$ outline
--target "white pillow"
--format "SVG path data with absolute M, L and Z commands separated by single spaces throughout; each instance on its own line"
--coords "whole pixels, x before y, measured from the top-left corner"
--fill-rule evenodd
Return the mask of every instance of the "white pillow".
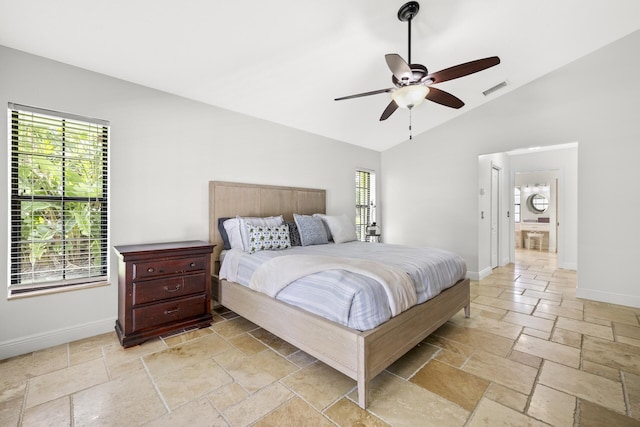
M 264 218 L 256 217 L 242 217 L 238 216 L 237 218 L 239 222 L 239 229 L 242 242 L 242 250 L 246 252 L 250 251 L 250 246 L 248 226 L 249 225 L 259 226 L 276 227 L 280 226 L 284 224 L 284 220 L 282 215 L 277 216 L 265 217 Z M 231 244 L 231 237 L 230 242 Z
M 357 240 L 355 226 L 346 214 L 344 214 L 337 216 L 324 215 L 322 219 L 326 224 L 330 231 L 335 243 L 343 243 Z
M 223 226 L 227 233 L 230 245 L 232 249 L 237 249 L 244 250 L 240 228 L 240 222 L 238 218 L 231 218 L 223 222 Z

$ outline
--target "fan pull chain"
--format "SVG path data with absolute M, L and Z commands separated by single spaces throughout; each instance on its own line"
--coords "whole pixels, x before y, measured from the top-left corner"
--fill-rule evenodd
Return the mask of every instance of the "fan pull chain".
M 412 140 L 412 109 L 409 109 L 409 140 Z

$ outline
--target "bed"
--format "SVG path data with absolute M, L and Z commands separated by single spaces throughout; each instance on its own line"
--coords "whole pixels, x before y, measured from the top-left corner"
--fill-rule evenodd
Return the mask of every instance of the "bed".
M 358 405 L 363 409 L 368 406 L 368 387 L 370 380 L 406 353 L 462 309 L 468 318 L 470 311 L 470 285 L 468 279 L 463 279 L 434 297 L 399 314 L 377 327 L 364 331 L 355 330 L 278 300 L 240 284 L 226 280 L 218 280 L 215 275 L 212 282 L 218 286 L 212 291 L 219 303 L 243 317 L 311 355 L 356 381 L 358 392 Z M 309 215 L 326 212 L 326 190 L 212 181 L 209 184 L 209 241 L 216 245 L 212 259 L 212 271 L 217 273 L 219 269 L 219 257 L 223 247 L 222 240 L 218 227 L 218 218 L 241 216 L 265 217 L 282 214 L 286 220 L 292 220 L 294 213 Z

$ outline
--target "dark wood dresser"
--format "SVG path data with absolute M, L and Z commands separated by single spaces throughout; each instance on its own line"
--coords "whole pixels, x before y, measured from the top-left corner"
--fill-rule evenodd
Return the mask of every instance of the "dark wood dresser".
M 120 343 L 125 347 L 136 345 L 154 337 L 191 328 L 210 326 L 212 320 L 211 305 L 210 259 L 215 245 L 200 241 L 183 241 L 166 243 L 114 246 L 119 261 L 118 318 L 115 327 Z

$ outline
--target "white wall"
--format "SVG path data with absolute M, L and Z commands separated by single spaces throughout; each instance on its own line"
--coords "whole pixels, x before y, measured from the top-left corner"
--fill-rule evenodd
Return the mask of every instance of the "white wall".
M 111 245 L 197 239 L 208 240 L 208 180 L 219 180 L 327 189 L 327 213 L 354 213 L 353 173 L 356 167 L 380 171 L 380 153 L 256 119 L 13 50 L 0 46 L 0 107 L 12 102 L 109 120 L 111 124 L 110 156 L 111 172 Z M 0 295 L 0 359 L 10 356 L 112 330 L 117 314 L 117 272 L 115 256 L 111 254 L 111 286 L 12 300 Z M 6 208 L 0 210 L 1 241 L 8 242 L 8 174 L 3 174 L 0 180 L 0 199 Z M 1 281 L 6 287 L 8 260 L 6 243 L 0 245 L 0 253 L 4 262 L 0 268 Z M 0 135 L 7 135 L 7 120 L 0 120 Z M 7 148 L 2 151 L 1 163 L 8 165 Z
M 629 188 L 640 181 L 640 126 L 637 103 L 640 98 L 640 82 L 636 76 L 640 64 L 640 32 L 636 32 L 623 39 L 463 115 L 382 154 L 383 181 L 382 188 L 386 242 L 430 244 L 454 250 L 465 258 L 470 272 L 478 274 L 481 268 L 478 262 L 479 235 L 478 160 L 479 154 L 503 152 L 524 147 L 579 142 L 577 208 L 578 216 L 577 243 L 578 296 L 593 299 L 640 307 L 640 291 L 633 266 L 640 257 L 640 247 L 636 244 L 640 233 L 640 198 L 628 197 Z M 439 108 L 428 104 L 420 108 Z

